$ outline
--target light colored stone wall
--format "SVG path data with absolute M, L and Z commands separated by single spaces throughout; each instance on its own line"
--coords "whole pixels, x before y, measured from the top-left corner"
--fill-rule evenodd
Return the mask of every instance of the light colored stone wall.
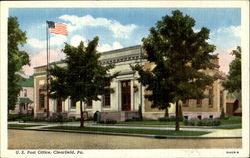
M 114 89 L 114 93 L 111 93 L 111 107 L 103 107 L 102 102 L 102 97 L 99 95 L 100 101 L 93 101 L 92 108 L 87 108 L 85 104 L 83 104 L 83 110 L 88 112 L 91 116 L 95 111 L 105 112 L 105 114 L 112 112 L 121 112 L 121 81 L 126 80 L 131 80 L 131 111 L 137 112 L 141 103 L 142 105 L 143 117 L 157 119 L 164 116 L 165 111 L 155 108 L 151 108 L 151 102 L 144 98 L 145 93 L 146 94 L 150 92 L 145 91 L 145 87 L 141 87 L 140 83 L 135 79 L 139 78 L 138 73 L 133 73 L 130 65 L 140 64 L 144 65 L 144 69 L 152 69 L 155 65 L 152 63 L 150 63 L 138 58 L 140 55 L 145 53 L 140 46 L 131 47 L 112 51 L 102 53 L 100 59 L 103 64 L 111 63 L 115 63 L 115 68 L 108 72 L 112 74 L 116 72 L 122 73 L 112 81 L 110 86 Z M 189 107 L 183 107 L 183 113 L 191 118 L 195 118 L 201 114 L 205 118 L 211 114 L 217 117 L 220 112 L 219 98 L 221 87 L 220 81 L 215 81 L 213 84 L 214 90 L 213 107 L 209 107 L 207 98 L 202 100 L 202 107 L 197 107 L 196 100 L 190 100 Z M 68 116 L 80 117 L 80 104 L 78 101 L 75 109 L 72 109 L 70 105 L 70 99 L 66 99 L 63 103 L 62 107 L 63 111 L 68 113 Z M 38 90 L 40 80 L 45 80 L 46 84 L 46 76 L 45 75 L 41 76 L 35 76 L 35 86 L 34 101 L 36 105 L 36 113 L 43 113 L 43 109 L 39 109 Z M 50 112 L 56 112 L 56 100 L 50 99 Z M 175 105 L 171 103 L 171 107 L 169 109 L 169 115 L 174 117 L 175 113 Z M 41 73 L 46 70 L 42 67 L 40 67 L 34 72 Z M 217 69 L 213 70 L 214 71 L 206 70 L 205 72 L 212 75 L 218 71 Z M 134 91 L 134 86 L 138 87 L 138 91 Z M 60 63 L 59 66 L 67 66 L 64 64 Z M 226 100 L 224 105 L 222 106 L 226 107 Z M 205 93 L 209 93 L 206 90 Z M 216 64 L 217 60 L 214 61 Z M 46 105 L 46 98 L 45 103 Z
M 34 79 L 34 88 L 35 86 L 34 93 L 34 101 L 35 105 L 34 110 L 34 114 L 36 117 L 38 113 L 39 116 L 39 113 L 44 113 L 44 109 L 46 109 L 47 105 L 47 101 L 46 92 L 45 95 L 45 101 L 44 99 L 45 104 L 44 108 L 40 108 L 39 105 L 39 89 L 43 88 L 46 83 L 46 76 L 44 75 L 40 75 L 42 76 L 35 76 Z M 52 108 L 51 106 L 50 109 Z

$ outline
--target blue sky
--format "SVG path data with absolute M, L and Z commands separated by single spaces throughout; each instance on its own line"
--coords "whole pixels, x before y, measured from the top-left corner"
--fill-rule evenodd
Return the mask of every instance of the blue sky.
M 194 18 L 196 22 L 194 29 L 198 30 L 202 27 L 206 27 L 211 30 L 209 43 L 216 45 L 217 49 L 215 52 L 219 53 L 221 70 L 227 73 L 228 69 L 228 65 L 233 58 L 229 54 L 231 50 L 236 48 L 240 43 L 241 10 L 238 8 L 34 8 L 13 8 L 9 10 L 9 16 L 13 16 L 17 17 L 20 24 L 21 29 L 27 32 L 27 44 L 22 49 L 26 50 L 30 55 L 31 59 L 31 67 L 24 67 L 25 72 L 29 75 L 33 73 L 33 67 L 43 65 L 45 64 L 46 52 L 46 20 L 65 23 L 68 26 L 69 36 L 57 35 L 50 34 L 51 44 L 51 53 L 50 60 L 53 61 L 59 60 L 65 56 L 61 51 L 64 46 L 64 42 L 77 46 L 82 39 L 86 43 L 94 37 L 99 36 L 100 41 L 98 49 L 100 52 L 141 44 L 141 39 L 147 36 L 151 27 L 166 14 L 171 15 L 171 11 L 177 9 Z

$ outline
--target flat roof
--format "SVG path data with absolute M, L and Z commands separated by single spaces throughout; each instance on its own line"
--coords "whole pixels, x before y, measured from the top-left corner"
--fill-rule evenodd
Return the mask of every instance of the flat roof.
M 130 50 L 137 49 L 141 47 L 141 45 L 134 45 L 136 46 L 132 46 L 118 49 L 107 51 L 101 52 L 97 52 L 99 53 L 107 55 L 107 54 L 111 54 L 117 52 Z M 48 64 L 50 65 L 62 63 L 64 62 L 61 60 L 59 61 L 58 61 L 50 63 Z M 34 69 L 45 67 L 47 65 L 42 65 L 40 66 L 34 67 Z

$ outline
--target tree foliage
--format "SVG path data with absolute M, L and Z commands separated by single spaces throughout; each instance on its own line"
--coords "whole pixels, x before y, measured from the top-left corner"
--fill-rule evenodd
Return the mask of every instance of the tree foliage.
M 21 73 L 22 75 L 22 67 L 30 63 L 29 57 L 28 53 L 19 49 L 21 45 L 22 47 L 26 42 L 26 33 L 19 29 L 19 25 L 18 21 L 16 17 L 9 17 L 8 20 L 8 110 L 12 110 L 15 109 L 15 105 L 16 105 L 18 95 L 21 89 L 20 85 L 18 85 L 18 83 L 22 78 Z
M 210 53 L 215 50 L 215 46 L 208 44 L 207 40 L 209 39 L 209 30 L 203 26 L 200 31 L 196 32 L 192 29 L 195 25 L 195 20 L 188 16 L 184 16 L 178 9 L 172 12 L 172 16 L 165 15 L 161 21 L 156 22 L 156 27 L 151 27 L 149 37 L 142 39 L 143 43 L 143 47 L 146 52 L 145 58 L 151 63 L 155 65 L 152 70 L 144 70 L 142 66 L 137 65 L 134 69 L 138 71 L 140 76 L 139 80 L 143 85 L 147 87 L 146 90 L 153 92 L 145 96 L 153 103 L 152 107 L 157 107 L 160 109 L 165 109 L 169 107 L 171 103 L 182 101 L 193 98 L 194 99 L 205 97 L 204 90 L 207 86 L 213 82 L 214 77 L 206 74 L 201 70 L 212 69 L 217 66 L 211 60 L 218 58 Z M 178 105 L 177 108 L 176 112 L 178 112 Z
M 78 47 L 72 46 L 66 43 L 63 51 L 66 55 L 66 59 L 62 62 L 67 65 L 63 67 L 62 66 L 54 65 L 49 71 L 52 78 L 50 86 L 50 97 L 55 98 L 59 98 L 66 99 L 70 96 L 70 99 L 74 99 L 76 101 L 80 101 L 81 113 L 81 128 L 83 125 L 83 115 L 82 102 L 87 103 L 93 100 L 100 100 L 99 96 L 111 91 L 112 89 L 106 87 L 118 73 L 115 73 L 112 75 L 109 74 L 109 70 L 115 66 L 113 65 L 105 65 L 107 66 L 101 65 L 99 59 L 101 54 L 97 52 L 96 48 L 98 44 L 98 36 L 89 42 L 87 48 L 82 41 Z
M 229 68 L 230 68 L 229 72 L 227 76 L 227 80 L 223 83 L 223 86 L 231 93 L 237 92 L 238 94 L 241 90 L 241 48 L 239 45 L 236 50 L 233 50 L 231 54 L 235 56 L 235 59 L 230 63 Z

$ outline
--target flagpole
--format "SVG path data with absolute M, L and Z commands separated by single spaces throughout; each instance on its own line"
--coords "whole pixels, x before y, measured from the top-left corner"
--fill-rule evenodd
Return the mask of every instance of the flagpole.
M 46 76 L 46 81 L 47 87 L 46 85 L 47 91 L 47 117 L 48 119 L 50 115 L 49 114 L 49 88 L 48 90 L 49 87 L 48 86 L 49 82 L 48 73 L 49 55 L 48 57 L 49 49 L 49 43 L 48 34 L 49 36 L 48 29 L 48 23 L 46 20 L 46 34 L 47 48 L 47 66 L 46 73 L 47 71 Z

